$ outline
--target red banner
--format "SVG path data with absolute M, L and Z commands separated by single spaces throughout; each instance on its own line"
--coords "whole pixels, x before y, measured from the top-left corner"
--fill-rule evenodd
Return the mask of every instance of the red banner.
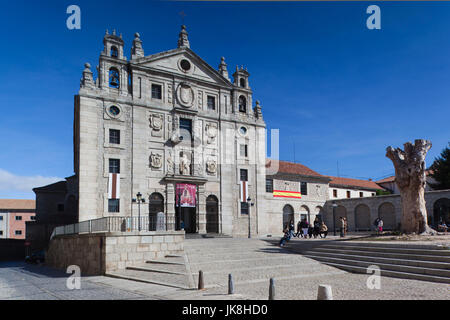
M 188 184 L 177 184 L 176 187 L 176 206 L 187 207 L 196 207 L 196 185 Z

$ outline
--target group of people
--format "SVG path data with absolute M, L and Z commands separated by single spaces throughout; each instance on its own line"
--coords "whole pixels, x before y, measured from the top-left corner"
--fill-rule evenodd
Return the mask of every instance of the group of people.
M 382 219 L 383 218 L 377 217 L 379 218 L 376 218 L 374 222 L 374 226 L 376 230 L 377 235 L 378 234 L 382 234 L 383 232 L 383 227 L 384 223 Z
M 323 221 L 321 221 L 316 217 L 312 225 L 308 223 L 307 219 L 304 219 L 298 222 L 297 227 L 297 233 L 295 233 L 295 227 L 294 222 L 295 221 L 291 220 L 284 230 L 284 235 L 280 242 L 280 246 L 284 246 L 285 243 L 289 241 L 293 237 L 303 238 L 305 239 L 315 237 L 326 238 L 328 232 L 328 228 Z

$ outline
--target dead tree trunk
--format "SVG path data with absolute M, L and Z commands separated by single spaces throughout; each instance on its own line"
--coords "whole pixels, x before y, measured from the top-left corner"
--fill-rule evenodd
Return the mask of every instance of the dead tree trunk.
M 414 145 L 409 142 L 404 144 L 404 149 L 388 147 L 386 155 L 393 162 L 395 169 L 395 180 L 400 191 L 402 203 L 402 214 L 401 231 L 405 233 L 428 234 L 436 232 L 428 226 L 427 219 L 427 212 L 425 204 L 424 192 L 426 183 L 425 166 L 425 158 L 428 151 L 432 145 L 430 141 L 426 140 L 415 140 Z

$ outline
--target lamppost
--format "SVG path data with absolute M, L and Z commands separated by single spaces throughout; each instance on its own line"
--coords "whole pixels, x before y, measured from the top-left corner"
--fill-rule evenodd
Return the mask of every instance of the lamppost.
M 247 198 L 248 212 L 248 238 L 251 238 L 251 223 L 250 223 L 251 221 L 250 212 L 251 214 L 250 207 L 254 205 L 251 202 L 251 198 L 249 197 Z
M 335 212 L 337 205 L 335 202 L 335 201 L 332 202 L 333 214 L 333 233 L 335 237 L 336 235 L 335 220 Z
M 138 192 L 135 199 L 132 199 L 132 202 L 138 204 L 138 230 L 141 231 L 141 227 L 140 210 L 140 205 L 141 203 L 145 203 L 145 198 L 142 198 L 142 194 L 139 192 Z M 150 218 L 150 212 L 149 214 L 149 220 Z

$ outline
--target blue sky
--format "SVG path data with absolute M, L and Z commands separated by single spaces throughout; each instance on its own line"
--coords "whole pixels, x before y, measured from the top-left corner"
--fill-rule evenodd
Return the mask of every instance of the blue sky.
M 223 55 L 231 72 L 238 63 L 248 68 L 254 99 L 260 100 L 268 128 L 280 128 L 280 159 L 289 160 L 296 160 L 323 174 L 337 175 L 337 166 L 342 177 L 380 178 L 394 172 L 391 162 L 384 156 L 387 145 L 399 146 L 416 138 L 430 139 L 434 145 L 428 156 L 428 165 L 450 141 L 450 3 L 388 2 L 261 3 L 114 1 L 77 1 L 15 1 L 1 2 L 0 25 L 2 32 L 0 104 L 0 198 L 34 198 L 33 188 L 73 174 L 73 97 L 78 91 L 81 74 L 85 61 L 97 66 L 105 29 L 117 29 L 124 37 L 128 58 L 134 33 L 139 31 L 146 55 L 175 48 L 181 22 L 179 11 L 184 11 L 192 49 L 216 69 Z M 74 31 L 66 29 L 66 7 L 75 3 L 81 7 L 81 30 Z M 381 7 L 381 30 L 367 30 L 366 25 L 366 7 L 375 3 Z

